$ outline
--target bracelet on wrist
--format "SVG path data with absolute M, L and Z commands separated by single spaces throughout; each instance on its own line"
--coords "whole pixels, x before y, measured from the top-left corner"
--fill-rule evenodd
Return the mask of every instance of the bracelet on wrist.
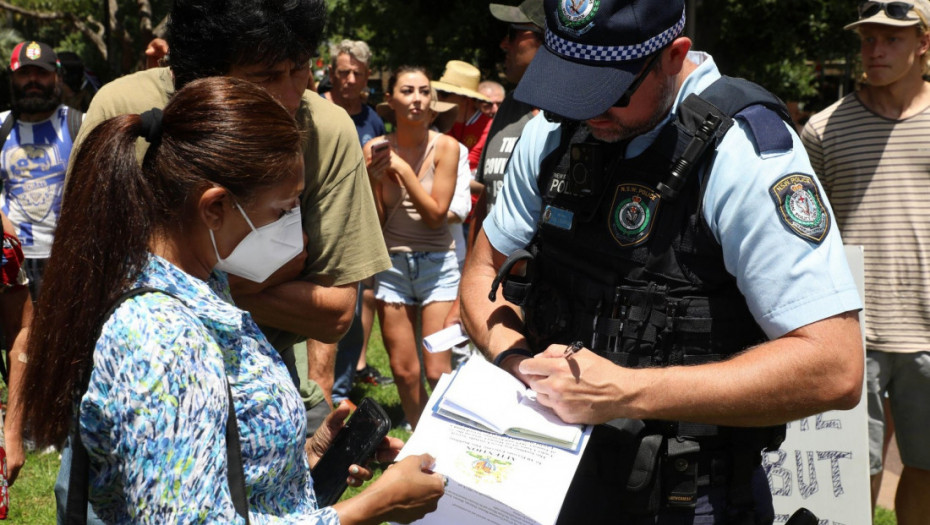
M 532 358 L 534 354 L 527 349 L 521 348 L 510 348 L 500 353 L 493 359 L 492 363 L 497 367 L 501 367 L 502 362 L 506 359 L 511 356 L 518 355 L 527 357 Z

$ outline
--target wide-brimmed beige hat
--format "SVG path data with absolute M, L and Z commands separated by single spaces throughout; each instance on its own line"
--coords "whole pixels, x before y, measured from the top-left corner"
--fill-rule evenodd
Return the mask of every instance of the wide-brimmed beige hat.
M 458 105 L 453 103 L 439 101 L 434 90 L 432 91 L 430 108 L 436 115 L 431 123 L 441 133 L 445 133 L 449 131 L 455 123 L 458 113 Z M 384 121 L 396 125 L 395 112 L 386 101 L 376 105 L 376 112 Z
M 481 77 L 480 71 L 474 66 L 466 62 L 455 60 L 447 61 L 444 72 L 438 81 L 432 81 L 431 86 L 436 90 L 462 95 L 471 98 L 484 102 L 490 102 L 490 99 L 478 91 L 478 87 Z

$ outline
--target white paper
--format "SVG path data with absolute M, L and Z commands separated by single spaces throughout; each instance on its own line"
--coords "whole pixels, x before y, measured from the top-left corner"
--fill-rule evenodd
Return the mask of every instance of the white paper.
M 469 340 L 469 336 L 463 331 L 461 324 L 457 323 L 453 325 L 423 338 L 423 344 L 425 349 L 431 353 L 435 353 L 445 351 Z
M 550 525 L 555 523 L 572 479 L 590 435 L 590 427 L 585 431 L 580 449 L 574 451 L 486 432 L 455 423 L 434 413 L 435 404 L 449 385 L 450 376 L 444 375 L 434 391 L 414 433 L 404 447 L 398 459 L 427 452 L 437 459 L 434 470 L 449 478 L 445 494 L 440 500 L 437 510 L 415 523 L 423 525 L 486 525 L 490 523 L 512 525 Z

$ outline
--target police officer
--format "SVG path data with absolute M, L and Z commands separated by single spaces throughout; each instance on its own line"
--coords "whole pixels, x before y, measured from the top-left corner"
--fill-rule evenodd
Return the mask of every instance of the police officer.
M 597 424 L 562 508 L 559 523 L 772 523 L 774 515 L 760 452 L 779 447 L 786 421 L 831 409 L 852 408 L 861 397 L 863 358 L 857 312 L 861 307 L 828 204 L 784 108 L 775 96 L 748 82 L 721 76 L 710 55 L 691 51 L 691 41 L 681 35 L 685 22 L 684 0 L 545 0 L 546 39 L 516 90 L 515 98 L 546 111 L 528 123 L 508 166 L 504 186 L 477 239 L 462 281 L 463 319 L 470 334 L 487 358 L 522 380 L 566 422 Z

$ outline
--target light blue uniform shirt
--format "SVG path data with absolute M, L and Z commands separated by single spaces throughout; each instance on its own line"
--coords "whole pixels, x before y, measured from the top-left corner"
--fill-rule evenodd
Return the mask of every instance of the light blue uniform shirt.
M 843 312 L 860 309 L 861 302 L 847 263 L 840 236 L 831 210 L 829 233 L 819 245 L 798 236 L 779 217 L 779 211 L 769 189 L 784 176 L 797 173 L 814 176 L 808 157 L 795 131 L 789 128 L 793 143 L 791 150 L 757 155 L 754 137 L 745 123 L 738 119 L 720 143 L 707 186 L 702 209 L 704 218 L 722 248 L 727 271 L 734 276 L 754 318 L 770 338 L 777 338 L 795 329 Z M 541 161 L 558 146 L 560 135 L 559 125 L 549 122 L 540 114 L 528 123 L 511 159 L 497 203 L 483 226 L 492 246 L 501 253 L 508 254 L 526 246 L 533 237 L 541 213 L 542 199 L 537 187 L 537 178 Z M 699 93 L 721 77 L 711 56 L 692 51 L 687 58 L 700 65 L 685 80 L 672 108 L 672 114 L 655 129 L 632 140 L 626 150 L 627 159 L 638 156 L 650 146 L 684 99 L 691 93 Z M 824 205 L 830 206 L 815 177 Z

